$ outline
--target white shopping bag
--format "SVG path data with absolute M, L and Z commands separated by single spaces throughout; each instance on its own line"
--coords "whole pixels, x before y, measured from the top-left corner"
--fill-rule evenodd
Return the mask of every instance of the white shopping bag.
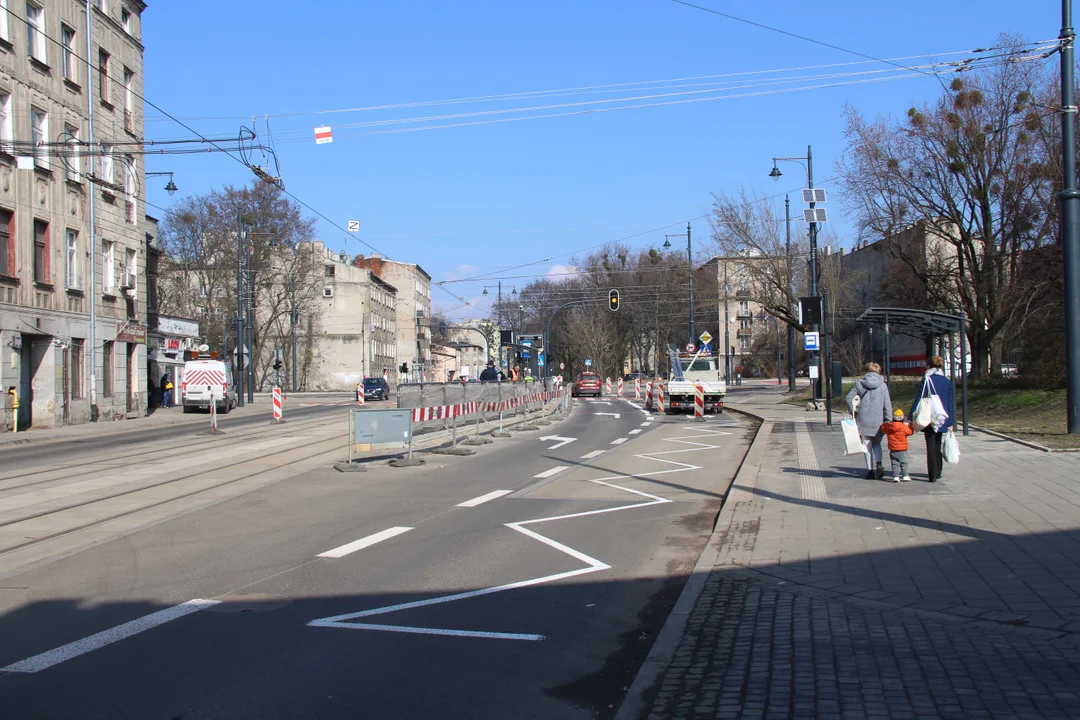
M 943 438 L 942 447 L 942 457 L 944 461 L 951 464 L 955 464 L 959 463 L 960 457 L 959 445 L 954 432 L 951 428 Z
M 855 418 L 845 418 L 841 423 L 844 438 L 845 448 L 845 455 L 850 455 L 863 454 L 865 449 L 860 437 L 856 423 Z

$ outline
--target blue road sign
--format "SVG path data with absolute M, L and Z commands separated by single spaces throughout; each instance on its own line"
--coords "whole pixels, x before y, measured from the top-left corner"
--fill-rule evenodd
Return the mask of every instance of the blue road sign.
M 820 336 L 818 332 L 811 332 L 813 331 L 804 333 L 804 346 L 807 351 L 820 351 Z
M 587 359 L 584 361 L 584 365 L 587 367 L 591 367 L 592 365 L 592 361 L 591 359 Z
M 703 346 L 701 350 L 702 354 L 707 355 L 711 354 L 712 352 L 712 346 L 707 344 Z

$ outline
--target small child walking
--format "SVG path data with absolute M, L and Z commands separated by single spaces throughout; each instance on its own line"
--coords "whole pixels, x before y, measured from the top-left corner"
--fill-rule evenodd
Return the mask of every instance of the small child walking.
M 908 469 L 908 437 L 914 434 L 913 429 L 909 423 L 905 421 L 905 415 L 902 409 L 897 409 L 893 414 L 893 421 L 881 424 L 880 432 L 887 437 L 894 483 L 907 482 L 911 481 Z

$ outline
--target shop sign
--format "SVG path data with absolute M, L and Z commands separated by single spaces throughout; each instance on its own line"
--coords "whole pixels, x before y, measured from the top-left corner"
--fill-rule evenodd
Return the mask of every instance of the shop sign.
M 145 344 L 147 339 L 147 330 L 145 326 L 137 323 L 126 323 L 121 325 L 118 333 L 116 337 L 116 341 L 130 343 Z

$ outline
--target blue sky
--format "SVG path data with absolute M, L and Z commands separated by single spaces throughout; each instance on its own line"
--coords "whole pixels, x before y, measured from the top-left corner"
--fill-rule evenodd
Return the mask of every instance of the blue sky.
M 843 107 L 849 103 L 868 115 L 902 114 L 910 105 L 936 97 L 940 87 L 929 77 L 780 93 L 759 71 L 845 63 L 842 67 L 791 72 L 787 76 L 885 70 L 853 55 L 676 4 L 670 0 L 507 2 L 214 2 L 152 2 L 143 15 L 146 98 L 208 137 L 232 137 L 256 115 L 259 138 L 266 141 L 268 119 L 287 189 L 335 222 L 319 221 L 319 236 L 330 246 L 354 254 L 378 251 L 395 259 L 419 263 L 438 281 L 487 275 L 487 279 L 445 285 L 452 294 L 433 289 L 434 303 L 459 318 L 484 315 L 483 286 L 504 277 L 504 289 L 567 263 L 572 252 L 622 238 L 632 247 L 660 246 L 665 233 L 683 232 L 687 220 L 705 214 L 713 192 L 748 186 L 773 194 L 802 188 L 799 166 L 791 165 L 777 184 L 767 178 L 772 156 L 801 155 L 813 143 L 816 183 L 826 187 L 842 145 Z M 1003 30 L 1033 41 L 1057 37 L 1060 25 L 1059 3 L 971 2 L 910 1 L 904 4 L 830 0 L 816 3 L 698 0 L 697 4 L 879 58 L 948 53 L 989 46 Z M 182 195 L 250 182 L 251 171 L 220 154 L 147 158 L 149 171 L 173 171 L 180 192 L 172 199 L 151 179 L 148 211 L 158 216 Z M 315 112 L 527 92 L 722 75 L 731 77 L 632 86 L 479 102 L 321 114 Z M 353 124 L 658 95 L 663 98 L 350 128 Z M 190 137 L 190 133 L 147 106 L 147 139 Z M 507 122 L 497 120 L 609 107 L 676 101 L 680 104 Z M 842 202 L 829 201 L 830 220 L 843 243 L 850 233 Z M 696 250 L 706 251 L 708 230 L 704 219 L 693 221 Z M 319 124 L 334 128 L 334 143 L 316 146 L 312 130 Z M 450 123 L 484 123 L 415 132 L 384 131 Z M 771 94 L 696 102 L 684 100 L 764 91 Z M 361 232 L 354 238 L 344 231 L 347 220 L 360 220 Z M 723 80 L 731 85 L 724 93 L 705 85 Z M 523 270 L 502 269 L 535 262 Z

